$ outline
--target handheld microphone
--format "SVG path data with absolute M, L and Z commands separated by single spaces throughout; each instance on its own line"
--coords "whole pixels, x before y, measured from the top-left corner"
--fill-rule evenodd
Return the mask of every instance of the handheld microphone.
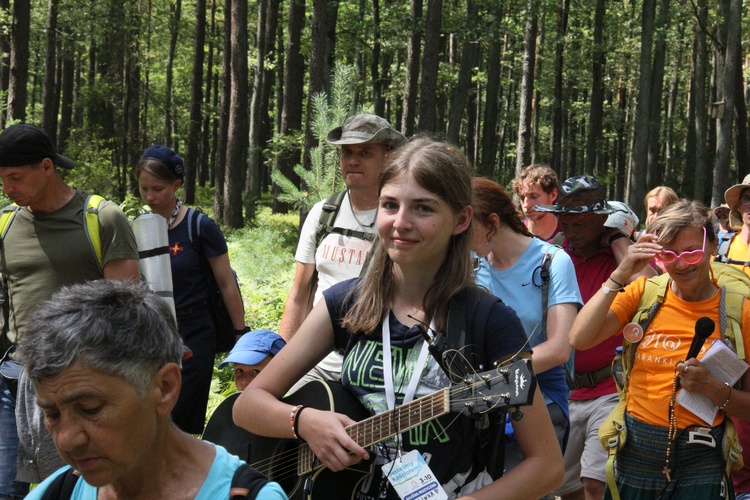
M 686 360 L 697 357 L 703 345 L 710 335 L 714 332 L 715 326 L 715 322 L 711 319 L 707 317 L 702 317 L 697 320 L 695 327 L 695 334 L 687 355 Z
M 711 319 L 707 317 L 702 317 L 697 320 L 695 327 L 695 334 L 686 357 L 686 361 L 692 358 L 696 358 L 705 342 L 715 329 L 715 322 Z M 679 388 L 680 384 L 680 380 L 678 377 L 676 386 Z

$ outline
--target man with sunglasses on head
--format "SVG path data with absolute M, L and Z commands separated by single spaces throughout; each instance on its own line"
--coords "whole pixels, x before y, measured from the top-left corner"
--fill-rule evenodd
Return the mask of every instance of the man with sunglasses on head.
M 732 236 L 728 234 L 721 238 L 718 246 L 716 260 L 734 265 L 750 276 L 750 175 L 747 175 L 740 184 L 736 184 L 726 190 L 724 197 L 729 210 L 729 227 L 741 227 L 740 231 Z
M 622 344 L 621 338 L 615 337 L 588 349 L 575 351 L 575 367 L 574 386 L 569 403 L 571 430 L 564 457 L 565 477 L 563 484 L 555 493 L 565 500 L 584 498 L 603 498 L 606 478 L 605 468 L 607 456 L 598 439 L 597 430 L 617 402 L 617 391 L 610 370 L 616 347 Z M 604 187 L 593 176 L 573 176 L 562 184 L 560 197 L 555 205 L 536 205 L 535 211 L 553 213 L 559 217 L 565 237 L 561 245 L 573 262 L 580 291 L 584 304 L 604 286 L 611 290 L 621 289 L 623 284 L 611 283 L 609 277 L 626 255 L 632 242 L 618 227 L 606 227 L 608 216 L 616 211 L 607 201 Z M 652 276 L 657 273 L 647 265 L 641 272 L 631 277 L 629 282 L 641 275 Z

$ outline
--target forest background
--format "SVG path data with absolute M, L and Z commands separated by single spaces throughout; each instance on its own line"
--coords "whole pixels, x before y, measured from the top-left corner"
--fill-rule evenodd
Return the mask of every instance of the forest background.
M 186 160 L 185 201 L 193 203 L 197 188 L 208 188 L 213 197 L 213 215 L 227 227 L 240 228 L 255 222 L 260 196 L 269 195 L 274 214 L 309 206 L 325 194 L 299 179 L 316 179 L 314 99 L 322 93 L 331 97 L 334 66 L 346 67 L 354 75 L 344 92 L 350 107 L 344 114 L 362 110 L 382 115 L 408 136 L 426 132 L 458 144 L 472 160 L 478 173 L 506 184 L 521 168 L 533 162 L 550 164 L 562 178 L 587 172 L 605 181 L 612 199 L 624 200 L 643 216 L 643 194 L 654 185 L 667 184 L 683 195 L 715 206 L 723 201 L 723 191 L 750 172 L 747 104 L 750 100 L 750 13 L 741 0 L 618 0 L 333 0 L 0 0 L 0 126 L 19 120 L 41 125 L 53 138 L 60 151 L 76 160 L 78 168 L 66 174 L 71 182 L 119 201 L 138 194 L 131 173 L 143 148 L 159 142 L 178 150 Z M 275 170 L 301 189 L 291 198 L 278 198 L 282 190 L 271 179 Z

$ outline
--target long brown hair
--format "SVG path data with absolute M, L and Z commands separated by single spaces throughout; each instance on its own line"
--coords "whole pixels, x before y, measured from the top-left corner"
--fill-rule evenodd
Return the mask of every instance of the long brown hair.
M 459 213 L 472 204 L 472 193 L 471 182 L 472 170 L 465 156 L 455 146 L 427 138 L 417 138 L 391 153 L 379 178 L 378 193 L 382 191 L 383 186 L 402 176 L 410 176 L 423 188 L 435 194 L 448 203 L 455 213 Z M 390 309 L 394 285 L 393 277 L 393 262 L 388 255 L 386 247 L 376 240 L 367 274 L 353 291 L 359 297 L 344 318 L 341 325 L 353 332 L 373 333 L 383 317 Z M 451 237 L 445 258 L 423 300 L 423 306 L 428 322 L 433 318 L 439 331 L 445 331 L 449 300 L 458 292 L 473 284 L 470 254 L 471 238 L 471 226 L 465 231 Z
M 485 178 L 479 177 L 475 177 L 472 181 L 472 185 L 474 192 L 474 220 L 481 223 L 484 227 L 492 228 L 491 233 L 487 236 L 492 237 L 496 231 L 490 220 L 490 215 L 494 213 L 498 216 L 501 223 L 507 226 L 515 232 L 528 236 L 532 236 L 524 224 L 515 204 L 510 196 L 502 186 L 495 182 Z

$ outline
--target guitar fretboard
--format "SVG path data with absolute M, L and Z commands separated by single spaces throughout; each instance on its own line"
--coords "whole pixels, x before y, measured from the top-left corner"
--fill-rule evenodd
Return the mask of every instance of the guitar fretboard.
M 450 411 L 449 387 L 420 398 L 394 409 L 371 417 L 347 427 L 345 431 L 361 446 L 366 448 L 391 437 L 409 430 L 423 423 L 444 415 Z M 303 475 L 308 473 L 318 466 L 317 459 L 306 443 L 299 446 L 298 465 L 298 474 Z

